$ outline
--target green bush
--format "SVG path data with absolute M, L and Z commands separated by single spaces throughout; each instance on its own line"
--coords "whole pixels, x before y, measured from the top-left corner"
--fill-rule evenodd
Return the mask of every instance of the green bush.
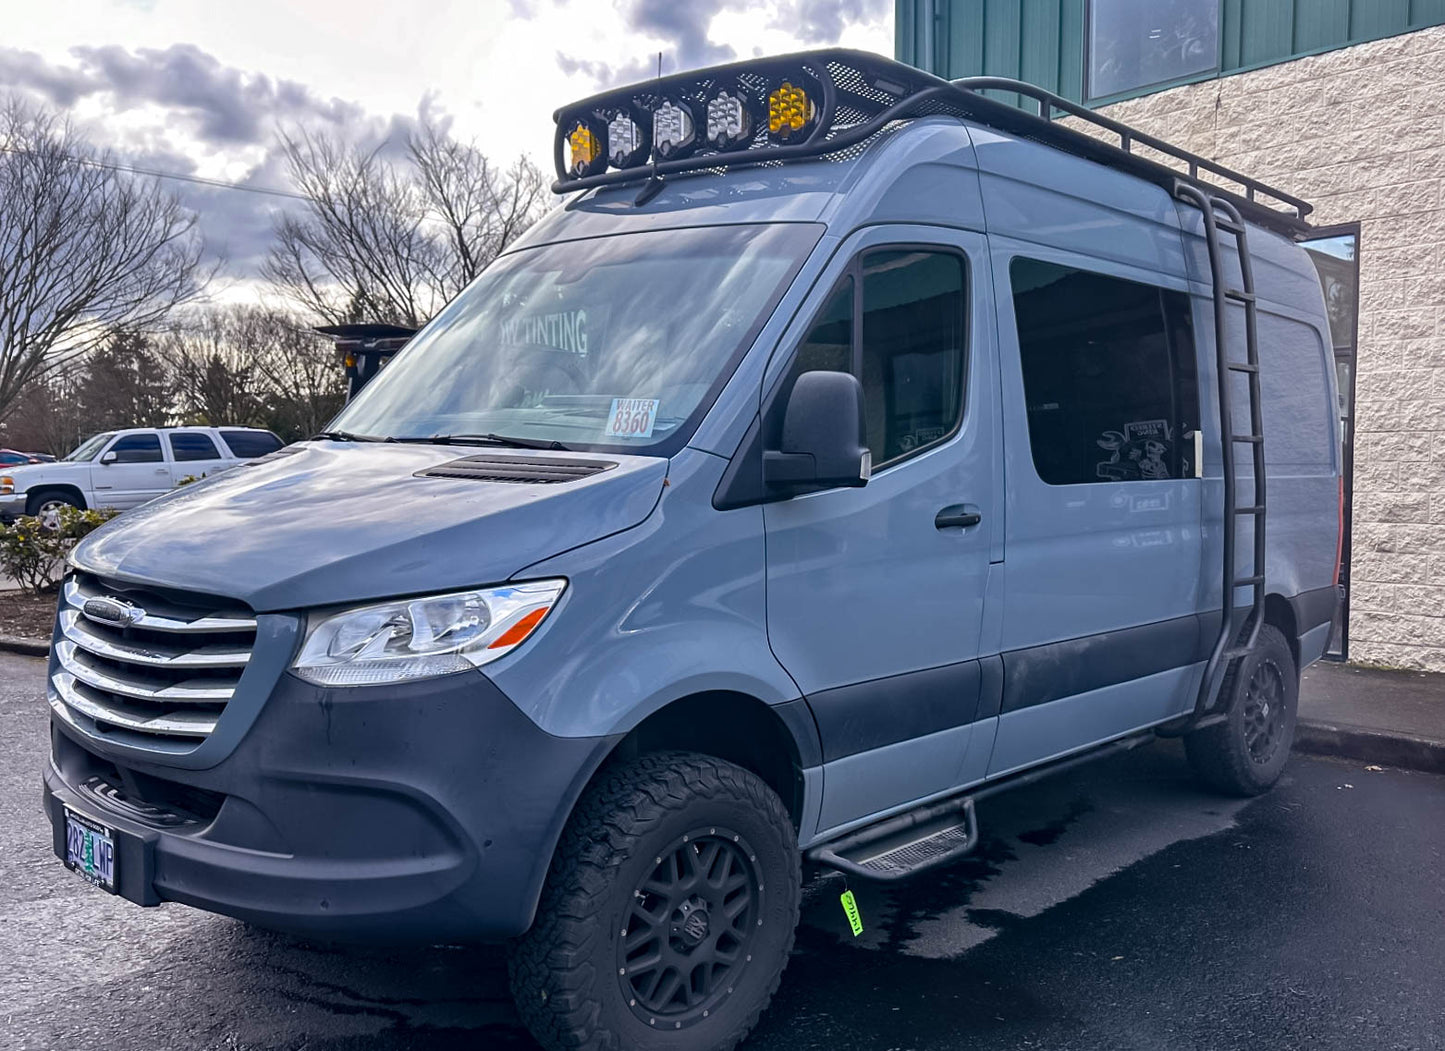
M 21 517 L 9 527 L 0 526 L 0 570 L 12 578 L 27 592 L 37 595 L 54 591 L 64 573 L 68 554 L 78 541 L 117 514 L 115 510 L 84 510 L 67 506 L 60 509 L 49 527 L 36 517 Z

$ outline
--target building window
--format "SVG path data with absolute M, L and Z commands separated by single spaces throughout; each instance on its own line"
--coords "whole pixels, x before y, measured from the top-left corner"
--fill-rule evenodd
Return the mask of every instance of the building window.
M 1088 7 L 1088 97 L 1095 100 L 1215 71 L 1220 65 L 1220 0 L 1090 0 Z
M 1052 485 L 1177 479 L 1194 476 L 1193 433 L 1199 425 L 1198 379 L 1188 297 L 1183 293 L 1027 258 L 1014 258 L 1010 267 L 1032 457 L 1040 479 Z

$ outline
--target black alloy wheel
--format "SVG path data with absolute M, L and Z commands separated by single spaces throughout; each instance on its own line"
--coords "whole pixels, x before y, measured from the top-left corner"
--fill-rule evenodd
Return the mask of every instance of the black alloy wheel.
M 741 974 L 751 961 L 750 945 L 761 920 L 764 888 L 756 867 L 756 856 L 738 833 L 711 825 L 686 834 L 659 853 L 654 867 L 634 891 L 629 918 L 618 943 L 619 977 L 633 1013 L 649 1024 L 681 1029 L 708 1017 L 732 993 Z

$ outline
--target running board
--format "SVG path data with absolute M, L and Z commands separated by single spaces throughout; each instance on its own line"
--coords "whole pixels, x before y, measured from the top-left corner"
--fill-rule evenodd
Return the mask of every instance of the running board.
M 1027 785 L 1081 765 L 1137 747 L 1154 739 L 1154 730 L 1140 732 L 980 785 L 971 791 L 904 812 L 815 847 L 805 852 L 809 861 L 861 878 L 882 881 L 900 880 L 959 859 L 975 849 L 979 836 L 975 807 L 976 802 L 1009 789 Z
M 899 880 L 957 859 L 969 853 L 978 843 L 978 830 L 973 797 L 961 797 L 918 809 L 890 818 L 810 851 L 807 857 L 818 863 L 858 877 L 882 881 Z

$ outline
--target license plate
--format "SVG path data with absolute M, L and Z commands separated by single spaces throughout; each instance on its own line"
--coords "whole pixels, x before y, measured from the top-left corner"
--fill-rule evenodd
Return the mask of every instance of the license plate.
M 66 865 L 89 882 L 111 893 L 116 893 L 116 857 L 115 836 L 113 830 L 78 815 L 66 808 L 65 812 L 66 832 Z

